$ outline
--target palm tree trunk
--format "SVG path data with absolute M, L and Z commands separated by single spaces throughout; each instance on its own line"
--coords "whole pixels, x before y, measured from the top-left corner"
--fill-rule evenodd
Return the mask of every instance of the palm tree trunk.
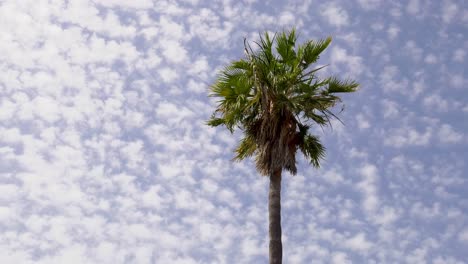
M 282 246 L 281 235 L 282 231 L 281 226 L 281 174 L 282 170 L 280 169 L 270 174 L 269 199 L 269 203 L 268 207 L 269 211 L 269 235 L 270 239 L 269 246 L 269 264 L 282 264 Z

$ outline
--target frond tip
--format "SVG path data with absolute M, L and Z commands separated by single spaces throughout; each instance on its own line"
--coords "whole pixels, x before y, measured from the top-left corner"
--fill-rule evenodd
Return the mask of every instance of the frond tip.
M 301 151 L 314 167 L 319 168 L 320 166 L 320 161 L 325 157 L 325 153 L 326 149 L 325 148 L 320 142 L 319 138 L 315 136 L 310 135 L 306 135 L 304 138 L 303 143 L 299 146 Z
M 205 123 L 209 126 L 215 127 L 221 125 L 225 124 L 225 120 L 221 118 L 217 118 L 213 116 Z
M 359 84 L 352 80 L 348 80 L 342 81 L 340 80 L 336 77 L 332 77 L 329 79 L 327 92 L 330 93 L 345 93 L 354 92 L 358 89 Z
M 256 144 L 253 138 L 246 136 L 240 141 L 239 145 L 235 151 L 237 154 L 233 160 L 240 161 L 244 159 L 253 155 L 257 148 Z

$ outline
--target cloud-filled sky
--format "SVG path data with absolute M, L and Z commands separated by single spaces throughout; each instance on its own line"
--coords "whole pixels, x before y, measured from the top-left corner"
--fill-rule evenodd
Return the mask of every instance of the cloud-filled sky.
M 243 56 L 243 39 L 256 40 L 260 31 L 279 31 L 296 26 L 302 41 L 333 36 L 333 42 L 320 59 L 319 65 L 329 64 L 323 73 L 352 78 L 362 84 L 359 92 L 344 96 L 345 110 L 340 116 L 344 123 L 334 122 L 333 128 L 313 129 L 327 147 L 327 156 L 320 169 L 314 169 L 301 157 L 296 177 L 285 173 L 282 200 L 284 263 L 416 263 L 453 264 L 468 263 L 468 95 L 468 3 L 463 0 L 411 0 L 407 1 L 353 0 L 316 1 L 312 0 L 267 1 L 251 0 L 154 0 L 3 0 L 0 6 L 0 263 L 267 263 L 268 250 L 267 198 L 268 179 L 256 173 L 252 160 L 236 163 L 231 162 L 239 134 L 232 135 L 224 129 L 204 125 L 216 105 L 215 99 L 206 97 L 218 69 L 228 62 Z

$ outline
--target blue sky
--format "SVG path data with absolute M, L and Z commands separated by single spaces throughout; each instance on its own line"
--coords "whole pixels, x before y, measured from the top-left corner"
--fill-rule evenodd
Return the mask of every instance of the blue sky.
M 182 0 L 178 1 L 117 0 L 23 1 L 0 1 L 0 263 L 267 263 L 267 203 L 268 179 L 259 176 L 252 161 L 231 162 L 239 135 L 204 125 L 217 103 L 206 95 L 220 67 L 243 56 L 243 39 L 256 40 L 259 32 L 297 28 L 301 41 L 332 36 L 333 42 L 320 59 L 319 65 L 329 64 L 323 73 L 352 78 L 362 84 L 359 92 L 344 96 L 345 111 L 339 115 L 346 125 L 334 121 L 333 128 L 313 129 L 327 147 L 327 156 L 320 169 L 314 169 L 300 157 L 297 176 L 286 174 L 283 181 L 282 211 L 284 263 L 468 263 L 468 167 L 465 162 L 468 152 L 468 90 L 467 60 L 468 4 L 462 0 L 426 0 L 392 1 L 377 0 L 335 1 Z

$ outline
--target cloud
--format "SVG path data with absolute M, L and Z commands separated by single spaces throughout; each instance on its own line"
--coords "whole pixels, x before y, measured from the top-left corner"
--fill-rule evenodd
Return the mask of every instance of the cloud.
M 390 119 L 398 117 L 400 113 L 399 106 L 396 102 L 386 99 L 385 98 L 382 102 L 383 110 L 383 116 L 385 119 L 390 118 Z
M 360 56 L 348 54 L 348 51 L 344 49 L 337 46 L 332 47 L 331 56 L 331 61 L 333 65 L 339 65 L 343 64 L 346 65 L 347 69 L 351 75 L 356 76 L 361 74 L 364 70 L 364 66 L 362 60 Z
M 359 129 L 368 129 L 370 127 L 370 123 L 362 114 L 358 114 L 360 115 L 356 115 L 358 116 L 356 117 Z
M 450 23 L 454 18 L 459 10 L 457 5 L 451 1 L 444 1 L 441 3 L 442 7 L 442 21 L 445 23 Z
M 433 54 L 429 54 L 425 57 L 424 61 L 428 64 L 436 64 L 438 61 L 437 57 Z
M 420 11 L 420 1 L 418 0 L 410 0 L 406 8 L 406 10 L 409 14 L 413 15 L 417 15 Z
M 460 62 L 460 63 L 464 62 L 465 57 L 466 55 L 466 51 L 462 49 L 456 49 L 454 52 L 453 56 L 453 60 L 456 62 Z
M 130 2 L 122 0 L 105 0 L 107 1 L 99 2 L 100 5 L 108 7 L 114 7 L 129 8 L 144 9 L 148 9 L 153 7 L 153 3 L 149 1 L 141 0 L 132 1 Z
M 423 50 L 415 41 L 411 40 L 409 40 L 405 45 L 405 52 L 406 52 L 416 61 L 420 60 L 422 58 Z
M 330 4 L 326 4 L 322 5 L 321 9 L 322 9 L 321 15 L 325 18 L 328 23 L 334 26 L 338 27 L 345 26 L 349 25 L 349 16 L 347 12 L 341 7 L 335 3 L 328 3 Z
M 331 263 L 338 264 L 344 264 L 351 263 L 351 262 L 348 257 L 346 253 L 342 252 L 336 252 L 332 254 Z
M 363 233 L 359 233 L 344 241 L 344 245 L 351 250 L 361 252 L 359 253 L 364 253 L 372 248 L 372 243 L 370 242 L 366 239 L 366 235 Z
M 467 243 L 468 241 L 468 228 L 463 229 L 460 233 L 459 232 L 458 239 L 461 241 L 465 243 Z
M 362 176 L 362 180 L 357 184 L 357 188 L 363 193 L 362 205 L 365 212 L 370 214 L 374 212 L 378 208 L 379 204 L 378 190 L 377 185 L 377 167 L 371 164 L 366 164 L 360 169 L 360 173 Z
M 396 25 L 392 24 L 392 26 L 391 24 L 387 30 L 387 34 L 389 38 L 390 39 L 392 40 L 396 38 L 400 32 L 401 31 L 400 27 L 399 27 Z
M 400 81 L 401 75 L 401 74 L 398 68 L 394 65 L 388 65 L 383 68 L 383 70 L 379 76 L 379 82 L 382 86 L 385 92 L 391 93 L 396 91 L 402 93 L 406 93 L 408 88 L 409 82 L 406 78 L 402 78 Z
M 428 127 L 421 131 L 415 128 L 406 126 L 399 128 L 390 130 L 385 137 L 383 142 L 385 146 L 394 147 L 398 147 L 396 148 L 411 146 L 427 146 L 430 142 L 430 140 L 433 134 L 432 128 Z
M 428 108 L 429 109 L 443 112 L 447 112 L 449 110 L 450 104 L 448 100 L 446 100 L 439 95 L 437 94 L 433 94 L 424 98 L 423 102 L 424 106 Z
M 465 88 L 468 83 L 467 79 L 462 75 L 460 74 L 453 74 L 449 80 L 450 85 L 454 87 L 455 88 Z
M 380 0 L 358 0 L 359 5 L 363 8 L 367 10 L 375 9 L 379 7 L 382 3 L 382 1 Z
M 286 11 L 281 14 L 279 19 L 279 23 L 284 26 L 287 25 L 291 25 L 295 21 L 295 17 L 294 14 L 288 11 Z
M 186 49 L 178 42 L 173 40 L 162 40 L 159 42 L 163 51 L 162 53 L 166 60 L 171 63 L 177 63 L 186 62 L 188 58 Z
M 162 67 L 158 72 L 163 82 L 167 83 L 171 83 L 172 82 L 176 79 L 178 75 L 176 71 L 174 69 L 167 67 Z
M 461 142 L 464 138 L 463 134 L 460 133 L 455 131 L 451 125 L 447 124 L 443 124 L 439 129 L 438 134 L 439 140 L 444 143 L 456 143 Z

